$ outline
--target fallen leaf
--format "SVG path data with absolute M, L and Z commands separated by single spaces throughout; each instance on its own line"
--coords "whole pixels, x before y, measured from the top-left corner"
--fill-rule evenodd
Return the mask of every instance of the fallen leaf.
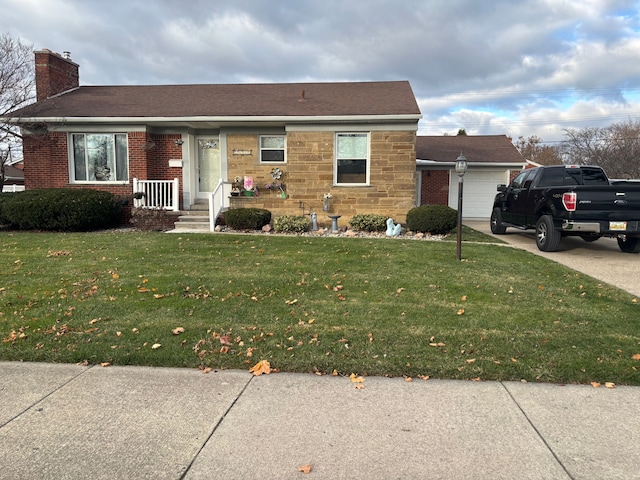
M 441 342 L 437 342 L 439 343 L 430 343 L 429 346 L 436 347 L 444 347 L 445 345 L 445 343 Z
M 307 465 L 303 465 L 298 468 L 298 471 L 304 473 L 304 474 L 308 474 L 311 472 L 312 468 L 312 466 L 308 464 Z
M 117 279 L 119 278 L 119 274 L 115 273 L 113 275 L 112 273 L 112 277 L 113 279 Z
M 635 360 L 640 360 L 640 354 L 633 354 L 631 358 Z
M 160 348 L 161 346 L 162 345 L 158 343 L 154 343 L 156 344 L 153 344 L 151 348 L 155 350 L 156 349 Z
M 465 295 L 461 297 L 461 301 L 465 301 L 467 300 L 467 296 Z
M 228 346 L 232 345 L 230 335 L 221 335 L 219 338 L 219 340 L 222 345 L 226 345 Z
M 405 382 L 413 382 L 413 381 L 412 377 L 406 376 L 404 378 Z
M 164 297 L 166 295 L 162 294 L 155 294 L 152 296 L 156 299 L 160 299 Z
M 616 387 L 615 383 L 611 382 L 605 382 L 605 387 L 611 389 L 617 388 Z
M 267 360 L 261 360 L 249 370 L 254 376 L 258 376 L 263 374 L 269 374 L 271 373 L 271 369 L 270 364 Z
M 182 327 L 177 327 L 173 329 L 172 332 L 173 335 L 178 335 L 185 332 L 185 329 Z
M 138 292 L 142 293 L 146 293 L 150 291 L 148 288 L 140 288 L 139 287 Z
M 354 373 L 353 372 L 350 376 L 350 380 L 354 383 L 362 383 L 364 382 L 364 378 L 362 376 L 358 376 Z
M 99 365 L 102 367 L 108 367 L 112 365 L 108 362 L 103 362 Z
M 332 376 L 338 376 L 339 374 L 337 370 L 335 368 L 332 373 Z
M 426 375 L 418 375 L 417 377 L 420 379 L 425 381 L 430 379 L 430 376 Z
M 459 309 L 457 313 L 457 315 L 463 315 L 465 311 L 464 309 Z
M 472 359 L 468 359 L 467 358 L 466 363 L 469 364 L 475 363 L 476 359 L 474 358 Z
M 207 367 L 202 370 L 204 374 L 207 374 L 211 372 L 212 371 L 212 367 Z
M 284 302 L 288 305 L 292 305 L 296 304 L 298 300 L 296 299 L 292 299 L 294 300 L 288 300 Z
M 598 382 L 591 382 L 591 384 L 594 388 L 598 388 L 602 385 Z

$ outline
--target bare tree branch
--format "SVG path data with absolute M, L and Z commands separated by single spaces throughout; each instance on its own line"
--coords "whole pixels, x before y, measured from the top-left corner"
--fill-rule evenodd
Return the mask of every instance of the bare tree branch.
M 35 101 L 35 70 L 33 58 L 32 47 L 12 37 L 7 33 L 2 33 L 0 37 L 0 118 L 5 117 L 13 111 Z M 4 167 L 11 158 L 21 158 L 21 135 L 18 127 L 0 121 L 0 192 L 4 184 Z

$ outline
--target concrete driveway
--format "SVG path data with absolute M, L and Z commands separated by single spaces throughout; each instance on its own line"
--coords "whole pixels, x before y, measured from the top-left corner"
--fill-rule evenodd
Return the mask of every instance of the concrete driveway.
M 504 241 L 510 245 L 546 258 L 566 266 L 640 297 L 640 254 L 631 254 L 621 252 L 615 239 L 603 238 L 591 243 L 586 242 L 579 237 L 564 237 L 561 241 L 559 250 L 555 252 L 542 252 L 536 246 L 534 230 L 523 231 L 513 228 L 508 228 L 505 235 L 495 235 L 491 233 L 489 220 L 469 220 L 462 222 L 469 227 Z

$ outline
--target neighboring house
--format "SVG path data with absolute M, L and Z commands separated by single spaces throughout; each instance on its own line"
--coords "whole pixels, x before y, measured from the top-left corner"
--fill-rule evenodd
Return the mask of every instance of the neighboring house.
M 5 192 L 9 192 L 24 191 L 24 180 L 23 163 L 21 162 L 16 163 L 8 164 L 4 166 L 4 183 L 2 191 Z
M 457 136 L 418 136 L 416 146 L 418 181 L 420 204 L 438 204 L 447 205 L 457 210 L 458 206 L 458 184 L 459 178 L 455 170 L 456 159 L 461 153 L 467 158 L 468 170 L 464 176 L 463 199 L 463 218 L 489 218 L 498 184 L 507 184 L 528 164 L 507 136 L 502 135 L 490 136 L 475 136 L 459 135 Z
M 265 207 L 275 215 L 317 212 L 320 224 L 329 224 L 328 214 L 342 215 L 342 225 L 357 213 L 379 213 L 404 223 L 406 214 L 416 203 L 416 132 L 421 114 L 408 81 L 329 83 L 131 86 L 79 86 L 79 69 L 66 52 L 64 57 L 48 50 L 35 51 L 37 103 L 12 113 L 9 121 L 22 126 L 26 188 L 63 187 L 100 189 L 131 197 L 134 191 L 146 191 L 145 205 L 190 211 L 196 203 L 208 203 L 216 210 L 232 205 Z M 251 177 L 259 190 L 258 198 L 230 197 L 230 184 L 236 176 Z M 282 171 L 287 199 L 264 188 L 271 180 L 270 172 L 278 166 Z M 331 193 L 329 212 L 323 212 L 323 194 Z

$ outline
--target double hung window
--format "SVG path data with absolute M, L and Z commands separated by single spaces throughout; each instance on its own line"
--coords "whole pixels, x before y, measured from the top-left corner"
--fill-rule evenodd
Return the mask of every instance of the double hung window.
M 89 134 L 73 133 L 72 138 L 72 164 L 71 168 L 72 182 L 119 182 L 128 181 L 128 158 L 127 137 L 126 133 L 103 133 Z
M 286 159 L 285 152 L 286 148 L 285 135 L 276 135 L 266 136 L 259 136 L 260 163 L 285 163 Z
M 336 136 L 335 180 L 335 184 L 369 184 L 369 133 L 337 133 Z

